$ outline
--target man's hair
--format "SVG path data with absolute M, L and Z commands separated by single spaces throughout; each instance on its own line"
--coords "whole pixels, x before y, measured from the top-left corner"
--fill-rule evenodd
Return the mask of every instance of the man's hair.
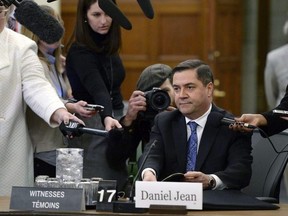
M 178 73 L 189 69 L 196 70 L 197 76 L 197 77 L 203 84 L 205 86 L 211 82 L 214 83 L 214 80 L 212 71 L 209 66 L 202 61 L 197 59 L 189 59 L 178 64 L 172 71 L 172 81 L 173 83 L 173 78 L 175 73 Z

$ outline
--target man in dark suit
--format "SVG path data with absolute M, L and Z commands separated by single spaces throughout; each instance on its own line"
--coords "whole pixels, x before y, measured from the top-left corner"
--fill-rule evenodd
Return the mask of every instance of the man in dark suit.
M 199 60 L 188 60 L 181 63 L 174 68 L 172 72 L 172 82 L 175 94 L 175 102 L 178 109 L 171 112 L 164 112 L 155 116 L 155 122 L 150 135 L 150 142 L 146 147 L 144 153 L 140 159 L 139 164 L 141 163 L 154 140 L 157 140 L 155 147 L 152 148 L 143 167 L 142 174 L 143 181 L 155 181 L 160 180 L 174 173 L 184 173 L 183 181 L 196 182 L 202 182 L 204 189 L 240 189 L 248 185 L 251 177 L 251 165 L 252 161 L 251 150 L 251 133 L 241 133 L 237 131 L 230 130 L 227 126 L 221 124 L 222 117 L 233 117 L 231 114 L 213 104 L 213 75 L 211 70 L 208 65 Z M 186 163 L 190 160 L 188 156 L 188 145 L 187 141 L 193 132 L 188 125 L 189 121 L 196 122 L 197 142 L 196 163 L 193 169 Z

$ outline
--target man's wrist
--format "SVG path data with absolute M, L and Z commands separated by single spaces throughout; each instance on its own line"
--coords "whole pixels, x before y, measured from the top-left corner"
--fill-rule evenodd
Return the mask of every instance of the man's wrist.
M 147 175 L 148 171 L 151 173 L 152 173 L 152 175 L 156 176 L 156 174 L 155 170 L 154 170 L 150 168 L 146 168 L 142 171 L 141 176 L 143 180 L 145 176 L 146 173 Z
M 208 175 L 209 179 L 208 185 L 208 189 L 214 189 L 216 186 L 216 182 L 215 178 L 211 175 Z

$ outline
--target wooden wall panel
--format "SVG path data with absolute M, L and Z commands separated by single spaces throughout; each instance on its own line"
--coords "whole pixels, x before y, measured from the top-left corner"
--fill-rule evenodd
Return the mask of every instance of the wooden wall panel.
M 163 63 L 168 64 L 173 67 L 181 61 L 190 58 L 204 58 L 204 52 L 203 47 L 205 42 L 204 31 L 205 33 L 204 18 L 204 1 L 198 0 L 181 0 L 177 1 L 167 0 L 156 0 L 150 1 L 153 5 L 155 15 L 152 20 L 146 18 L 135 0 L 123 0 L 118 2 L 119 6 L 123 12 L 131 22 L 133 27 L 131 31 L 123 30 L 123 48 L 121 53 L 127 73 L 127 77 L 124 82 L 122 87 L 122 91 L 125 99 L 129 98 L 135 87 L 139 75 L 146 66 L 157 63 Z
M 214 100 L 217 105 L 229 110 L 236 115 L 240 114 L 241 106 L 241 90 L 240 86 L 241 80 L 242 34 L 242 12 L 243 0 L 151 0 L 155 14 L 153 19 L 148 19 L 143 13 L 136 0 L 117 0 L 119 7 L 133 25 L 132 30 L 128 30 L 122 29 L 122 45 L 121 54 L 126 71 L 126 78 L 122 86 L 122 91 L 124 99 L 128 100 L 135 87 L 139 76 L 143 69 L 151 64 L 160 63 L 168 64 L 172 67 L 184 60 L 191 58 L 197 58 L 203 60 L 209 64 L 213 70 L 216 81 L 216 87 Z M 73 31 L 74 22 L 76 14 L 77 0 L 62 0 L 62 17 L 65 23 L 66 33 L 65 42 Z

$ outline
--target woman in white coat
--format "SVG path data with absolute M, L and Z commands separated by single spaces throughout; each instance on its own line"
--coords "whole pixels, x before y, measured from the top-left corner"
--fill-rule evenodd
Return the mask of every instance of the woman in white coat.
M 83 122 L 71 114 L 66 110 L 64 105 L 60 100 L 55 91 L 45 78 L 42 66 L 37 55 L 37 48 L 36 43 L 26 37 L 7 28 L 6 25 L 9 8 L 4 7 L 0 0 L 0 94 L 0 165 L 0 196 L 10 195 L 12 186 L 32 186 L 34 181 L 33 178 L 33 149 L 27 131 L 27 127 L 25 117 L 26 105 L 28 105 L 35 113 L 41 117 L 51 126 L 57 127 L 62 121 L 67 122 L 74 120 L 83 124 Z

